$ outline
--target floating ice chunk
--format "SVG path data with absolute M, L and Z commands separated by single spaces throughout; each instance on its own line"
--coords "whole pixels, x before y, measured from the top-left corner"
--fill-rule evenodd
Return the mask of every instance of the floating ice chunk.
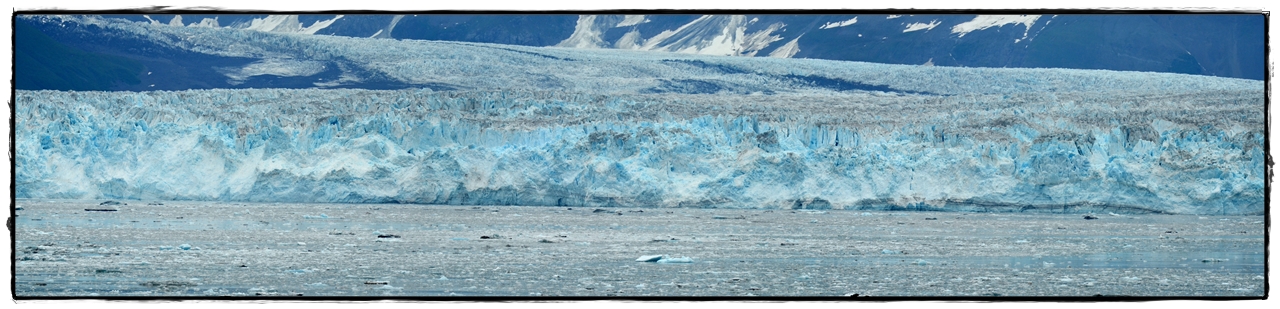
M 171 250 L 174 248 L 170 246 L 159 246 L 158 249 L 161 250 Z
M 864 212 L 859 215 L 866 217 L 869 216 L 873 216 L 873 214 L 868 212 Z
M 664 257 L 660 259 L 655 263 L 693 263 L 692 259 L 688 257 L 670 258 L 664 256 Z
M 666 255 L 645 255 L 647 256 L 642 256 L 635 260 L 635 261 L 640 262 L 656 262 L 666 257 Z
M 190 250 L 192 247 L 188 244 L 181 244 L 179 247 L 180 249 L 185 250 Z
M 319 214 L 321 215 L 304 215 L 304 218 L 307 219 L 326 219 L 330 217 L 323 213 Z
M 921 259 L 917 259 L 914 263 L 915 265 L 924 266 L 928 264 L 929 264 L 929 262 L 925 260 Z
M 883 254 L 898 254 L 902 253 L 900 251 L 885 249 L 884 249 L 880 252 Z

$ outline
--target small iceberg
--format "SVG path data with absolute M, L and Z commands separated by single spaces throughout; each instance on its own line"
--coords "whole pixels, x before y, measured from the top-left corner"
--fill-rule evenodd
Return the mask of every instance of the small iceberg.
M 304 219 L 327 219 L 330 217 L 326 214 L 322 213 L 318 215 L 304 215 Z
M 646 255 L 636 259 L 636 262 L 643 262 L 670 263 L 693 263 L 692 259 L 688 257 L 673 258 L 666 255 Z
M 684 257 L 674 258 L 663 257 L 663 258 L 658 260 L 656 263 L 660 263 L 664 264 L 669 263 L 693 263 L 692 259 L 688 257 Z

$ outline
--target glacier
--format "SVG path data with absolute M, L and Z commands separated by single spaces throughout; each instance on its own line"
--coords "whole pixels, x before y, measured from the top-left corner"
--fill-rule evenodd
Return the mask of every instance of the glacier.
M 205 54 L 321 65 L 378 73 L 420 88 L 393 90 L 335 89 L 225 89 L 135 92 L 15 91 L 15 195 L 19 198 L 111 199 L 626 207 L 676 207 L 997 211 L 1094 211 L 1205 214 L 1263 214 L 1266 189 L 1265 84 L 1261 81 L 1174 74 L 1088 70 L 968 68 L 882 64 L 804 59 L 722 57 L 621 50 L 600 50 L 282 34 L 232 29 L 153 26 L 85 17 L 45 17 L 95 25 L 122 35 Z

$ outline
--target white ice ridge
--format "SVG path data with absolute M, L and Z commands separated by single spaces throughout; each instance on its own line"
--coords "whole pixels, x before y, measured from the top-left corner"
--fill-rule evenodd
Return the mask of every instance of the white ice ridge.
M 929 23 L 912 23 L 907 25 L 903 32 L 904 33 L 922 30 L 928 31 L 941 24 L 938 20 L 934 20 Z
M 956 34 L 962 37 L 966 34 L 974 31 L 986 29 L 994 27 L 1001 27 L 1008 24 L 1021 24 L 1026 27 L 1023 38 L 1026 39 L 1026 33 L 1041 15 L 978 15 L 972 20 L 952 26 L 951 33 Z
M 857 23 L 857 17 L 847 20 L 839 22 L 831 22 L 827 23 L 820 27 L 820 29 L 827 29 L 843 27 L 851 25 Z

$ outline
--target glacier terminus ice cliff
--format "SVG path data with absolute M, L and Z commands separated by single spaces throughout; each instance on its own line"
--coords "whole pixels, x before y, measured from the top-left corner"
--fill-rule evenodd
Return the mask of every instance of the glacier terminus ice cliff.
M 97 17 L 42 16 L 23 17 L 109 31 L 120 38 L 211 56 L 253 60 L 242 66 L 220 68 L 230 80 L 272 75 L 299 78 L 333 72 L 339 79 L 316 79 L 314 89 L 224 89 L 144 92 L 16 91 L 16 197 L 24 198 L 191 200 L 270 202 L 399 203 L 474 205 L 958 210 L 963 211 L 1093 211 L 1204 214 L 1263 214 L 1267 163 L 1264 81 L 1175 74 L 1090 70 L 971 68 L 880 64 L 826 60 L 726 57 L 623 50 L 586 50 L 473 43 L 373 39 L 141 24 Z M 371 76 L 411 86 L 388 90 L 348 89 Z

